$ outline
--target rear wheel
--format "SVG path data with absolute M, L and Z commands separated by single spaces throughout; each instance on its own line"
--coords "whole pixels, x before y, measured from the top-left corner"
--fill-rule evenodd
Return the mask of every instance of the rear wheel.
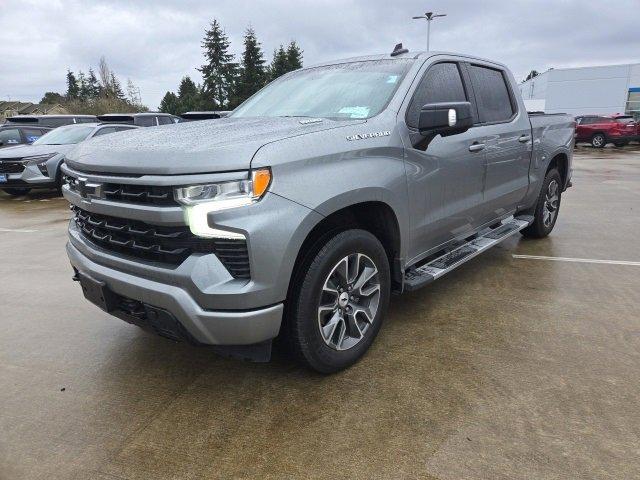
M 336 234 L 321 247 L 308 266 L 305 274 L 297 276 L 298 285 L 294 286 L 291 303 L 288 310 L 289 344 L 300 361 L 307 366 L 321 373 L 331 373 L 347 368 L 363 356 L 377 335 L 388 305 L 390 292 L 390 275 L 388 259 L 384 248 L 375 236 L 365 230 L 353 229 Z
M 597 148 L 604 148 L 606 144 L 606 139 L 605 135 L 601 133 L 598 133 L 593 135 L 591 139 L 591 143 L 592 147 Z
M 543 184 L 534 212 L 534 221 L 527 227 L 521 231 L 523 236 L 533 238 L 542 238 L 547 236 L 553 229 L 555 225 L 559 211 L 561 200 L 561 177 L 555 168 L 548 171 L 545 177 Z
M 626 141 L 617 141 L 619 142 L 614 142 L 614 145 L 619 148 L 626 146 L 630 142 Z
M 3 189 L 6 193 L 12 196 L 18 197 L 21 196 L 28 194 L 31 190 L 30 188 L 18 188 L 16 189 Z

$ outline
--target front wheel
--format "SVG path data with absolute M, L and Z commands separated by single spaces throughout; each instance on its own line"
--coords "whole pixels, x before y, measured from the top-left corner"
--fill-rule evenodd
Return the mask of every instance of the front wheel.
M 591 143 L 592 147 L 597 148 L 604 148 L 606 144 L 606 139 L 605 135 L 601 133 L 596 133 L 598 134 L 593 135 L 591 139 Z
M 12 196 L 17 197 L 22 196 L 27 194 L 32 190 L 29 188 L 17 188 L 15 189 L 3 189 L 4 192 Z
M 322 373 L 333 373 L 348 367 L 362 357 L 375 338 L 380 328 L 389 302 L 390 288 L 390 269 L 387 255 L 379 240 L 369 232 L 357 229 L 337 233 L 322 246 L 308 265 L 303 265 L 307 272 L 297 277 L 298 286 L 294 285 L 291 302 L 288 311 L 289 343 L 299 360 L 308 367 Z
M 533 238 L 542 238 L 547 236 L 553 229 L 555 225 L 559 211 L 561 200 L 561 177 L 556 169 L 551 169 L 546 174 L 541 191 L 536 204 L 534 212 L 534 220 L 530 225 L 521 231 L 523 236 Z

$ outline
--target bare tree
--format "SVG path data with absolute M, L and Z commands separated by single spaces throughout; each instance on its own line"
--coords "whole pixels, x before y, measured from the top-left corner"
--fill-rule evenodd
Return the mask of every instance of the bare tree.
M 101 56 L 99 62 L 98 70 L 99 80 L 102 87 L 103 91 L 107 94 L 112 91 L 112 87 L 111 82 L 112 72 L 109 67 L 104 56 Z

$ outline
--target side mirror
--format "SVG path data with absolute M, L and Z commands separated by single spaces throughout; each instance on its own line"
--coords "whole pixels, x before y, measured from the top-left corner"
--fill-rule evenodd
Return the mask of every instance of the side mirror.
M 425 135 L 432 134 L 440 134 L 443 136 L 458 134 L 464 132 L 473 126 L 473 119 L 470 102 L 444 102 L 427 104 L 422 107 L 419 118 L 419 123 L 418 127 L 421 134 Z

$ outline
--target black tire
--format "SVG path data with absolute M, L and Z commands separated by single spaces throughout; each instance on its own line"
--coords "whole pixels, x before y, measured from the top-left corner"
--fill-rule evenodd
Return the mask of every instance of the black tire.
M 590 142 L 592 147 L 595 148 L 604 148 L 607 143 L 606 136 L 602 133 L 596 133 L 591 137 L 591 141 Z
M 556 169 L 552 169 L 547 172 L 536 204 L 533 212 L 534 220 L 531 225 L 522 230 L 521 234 L 526 237 L 533 238 L 545 238 L 553 229 L 557 220 L 561 203 L 561 193 L 562 188 L 561 177 Z M 548 196 L 550 187 L 554 181 L 557 189 L 557 201 L 553 216 L 549 223 L 544 211 L 549 208 Z
M 15 189 L 3 189 L 3 191 L 12 196 L 17 197 L 22 196 L 27 194 L 32 190 L 29 188 L 17 188 Z
M 55 180 L 55 187 L 56 191 L 59 196 L 62 196 L 62 184 L 63 186 L 62 173 L 61 168 L 59 168 L 56 175 Z
M 294 276 L 292 281 L 296 282 L 291 290 L 291 296 L 287 307 L 286 326 L 287 344 L 294 355 L 302 364 L 318 372 L 327 374 L 343 370 L 358 361 L 366 352 L 377 335 L 388 307 L 390 292 L 390 269 L 387 255 L 380 241 L 373 235 L 365 230 L 351 229 L 333 235 L 298 269 L 299 274 Z M 342 350 L 329 346 L 333 333 L 326 340 L 321 332 L 321 315 L 319 311 L 321 303 L 326 303 L 324 287 L 338 267 L 345 258 L 352 258 L 357 254 L 364 254 L 357 256 L 357 263 L 372 261 L 377 270 L 374 281 L 379 284 L 379 294 L 375 314 L 371 322 L 361 322 L 366 329 L 357 339 L 349 337 L 352 331 L 351 323 L 344 320 L 343 335 L 337 335 L 356 343 Z M 340 309 L 338 301 L 342 296 L 336 296 L 334 312 Z M 345 312 L 349 311 L 350 306 L 345 306 Z M 356 320 L 356 328 L 359 333 L 360 329 Z M 329 310 L 328 317 L 335 315 Z

